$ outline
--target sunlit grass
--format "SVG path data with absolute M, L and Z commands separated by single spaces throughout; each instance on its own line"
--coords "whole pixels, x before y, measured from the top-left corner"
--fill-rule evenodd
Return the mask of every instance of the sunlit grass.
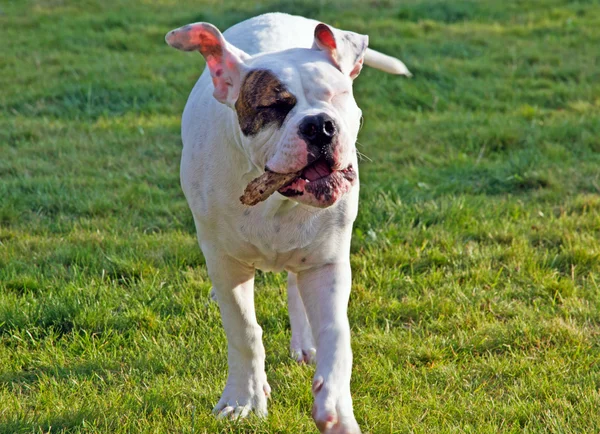
M 86 1 L 30 0 L 2 4 L 0 17 L 0 73 L 0 432 L 263 432 L 316 432 L 310 417 L 312 368 L 297 366 L 288 356 L 289 329 L 285 299 L 285 276 L 257 273 L 257 311 L 267 351 L 267 373 L 273 392 L 267 421 L 217 422 L 210 413 L 226 380 L 226 345 L 217 306 L 209 300 L 210 285 L 189 212 L 179 186 L 180 113 L 203 63 L 199 55 L 173 52 L 162 41 L 167 30 L 204 19 L 222 28 L 271 9 L 297 13 L 370 35 L 371 46 L 402 58 L 415 75 L 410 81 L 365 68 L 355 83 L 355 95 L 365 117 L 359 140 L 361 154 L 361 209 L 355 226 L 351 257 L 354 279 L 350 310 L 355 364 L 352 384 L 356 416 L 364 432 L 595 432 L 600 424 L 600 126 L 600 94 L 597 51 L 600 40 L 600 15 L 595 2 L 551 0 L 545 2 L 442 0 L 296 2 Z

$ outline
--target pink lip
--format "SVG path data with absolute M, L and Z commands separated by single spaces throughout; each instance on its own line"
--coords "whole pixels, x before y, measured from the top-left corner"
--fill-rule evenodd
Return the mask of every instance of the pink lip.
M 282 188 L 277 191 L 283 195 L 294 199 L 299 202 L 318 207 L 327 207 L 333 204 L 347 192 L 348 192 L 358 177 L 351 164 L 343 170 L 334 170 L 322 159 L 320 159 L 305 168 L 298 177 Z

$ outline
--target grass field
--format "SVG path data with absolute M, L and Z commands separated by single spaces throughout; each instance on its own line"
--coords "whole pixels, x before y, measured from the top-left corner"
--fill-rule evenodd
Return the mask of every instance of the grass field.
M 415 75 L 410 81 L 365 68 L 355 84 L 355 95 L 365 117 L 358 148 L 366 157 L 361 164 L 361 210 L 355 226 L 352 250 L 354 285 L 349 309 L 355 359 L 352 385 L 357 419 L 366 433 L 514 432 L 589 433 L 600 430 L 600 4 L 596 1 L 424 0 L 279 1 L 257 4 L 246 0 L 176 1 L 7 0 L 0 3 L 0 181 L 0 433 L 82 432 L 123 433 L 208 432 L 315 433 L 310 415 L 312 367 L 297 366 L 288 355 L 289 332 L 283 275 L 257 275 L 257 307 L 267 352 L 267 374 L 274 392 L 267 421 L 217 422 L 210 413 L 226 380 L 226 347 L 217 306 L 209 301 L 210 284 L 195 237 L 193 222 L 179 186 L 180 116 L 185 100 L 204 64 L 199 55 L 178 53 L 164 45 L 164 33 L 189 22 L 208 20 L 223 29 L 245 18 L 271 10 L 302 14 L 369 35 L 372 47 L 401 57 Z

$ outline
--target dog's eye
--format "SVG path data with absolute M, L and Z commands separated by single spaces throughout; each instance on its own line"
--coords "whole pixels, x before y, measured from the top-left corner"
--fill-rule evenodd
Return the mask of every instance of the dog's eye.
M 293 105 L 290 101 L 286 100 L 278 100 L 270 104 L 262 105 L 257 106 L 257 109 L 260 110 L 270 109 L 279 110 L 289 109 Z

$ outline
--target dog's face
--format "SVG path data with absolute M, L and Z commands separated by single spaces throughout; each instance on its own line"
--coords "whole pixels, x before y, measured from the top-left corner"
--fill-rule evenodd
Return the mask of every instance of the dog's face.
M 361 112 L 352 96 L 352 80 L 331 64 L 323 52 L 315 50 L 297 49 L 270 55 L 261 56 L 250 63 L 242 81 L 239 95 L 234 105 L 246 147 L 254 163 L 268 170 L 280 173 L 300 172 L 299 177 L 278 191 L 282 194 L 300 202 L 319 207 L 325 207 L 333 204 L 356 183 L 355 143 L 360 123 Z
M 253 164 L 271 171 L 281 173 L 299 172 L 298 177 L 278 191 L 282 194 L 299 202 L 318 207 L 329 207 L 350 190 L 357 180 L 355 144 L 360 124 L 361 112 L 352 95 L 352 81 L 360 71 L 367 44 L 367 37 L 348 32 L 334 31 L 321 23 L 315 30 L 315 42 L 312 49 L 295 49 L 251 57 L 225 42 L 218 30 L 206 24 L 193 24 L 167 34 L 167 41 L 172 45 L 185 50 L 198 49 L 204 54 L 215 85 L 215 97 L 235 110 L 242 135 L 242 143 Z

